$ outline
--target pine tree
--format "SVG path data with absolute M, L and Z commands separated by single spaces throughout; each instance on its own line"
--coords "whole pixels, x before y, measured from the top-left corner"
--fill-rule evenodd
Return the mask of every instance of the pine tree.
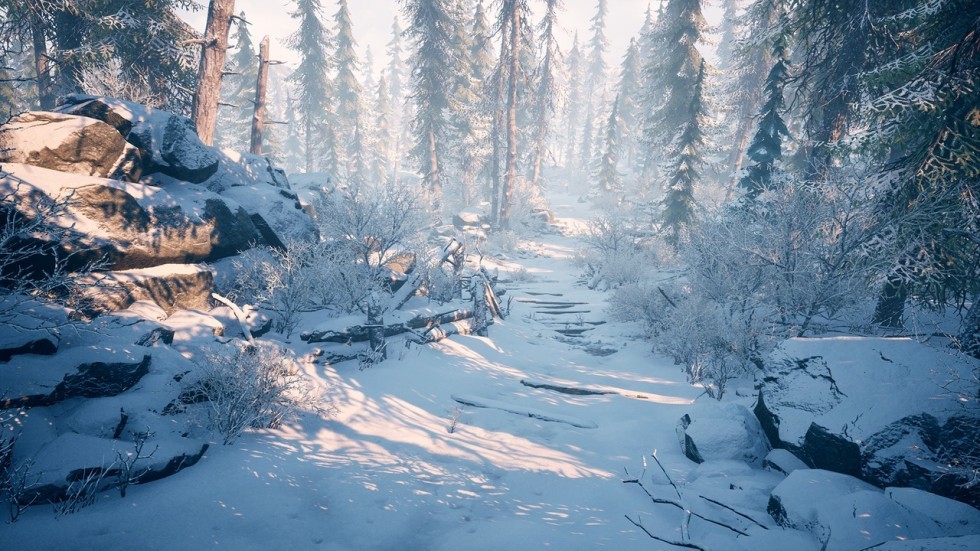
M 754 200 L 759 194 L 770 187 L 777 162 L 782 158 L 782 137 L 791 137 L 782 117 L 784 102 L 783 90 L 789 77 L 789 53 L 784 37 L 778 37 L 774 43 L 772 56 L 776 61 L 766 80 L 764 93 L 766 100 L 758 116 L 758 124 L 756 132 L 747 152 L 751 164 L 746 175 L 740 180 L 740 185 L 750 200 Z
M 245 12 L 240 12 L 235 34 L 232 38 L 235 44 L 235 52 L 229 63 L 229 74 L 224 77 L 222 84 L 222 98 L 228 105 L 219 106 L 219 124 L 216 130 L 216 141 L 220 146 L 243 152 L 248 151 L 251 128 L 251 121 L 254 109 L 255 88 L 258 74 L 258 64 L 256 58 L 256 49 L 246 23 Z
M 673 144 L 677 142 L 678 129 L 683 129 L 689 121 L 689 108 L 699 76 L 702 57 L 695 45 L 701 41 L 707 24 L 701 10 L 701 0 L 671 0 L 667 5 L 664 22 L 660 29 L 661 37 L 658 41 L 667 52 L 661 63 L 650 68 L 650 79 L 661 83 L 663 90 L 662 101 L 647 115 L 644 126 L 644 136 L 645 160 L 644 175 L 649 180 L 655 172 L 651 167 L 655 159 L 668 159 L 668 164 L 673 161 Z
M 565 105 L 565 120 L 564 127 L 565 133 L 565 160 L 564 164 L 567 171 L 572 171 L 576 164 L 577 142 L 576 138 L 578 125 L 582 110 L 582 99 L 583 61 L 577 31 L 574 36 L 573 45 L 567 58 L 567 68 L 566 72 L 568 80 L 567 91 L 567 99 Z
M 628 166 L 635 166 L 637 161 L 639 142 L 642 135 L 641 98 L 643 91 L 642 71 L 639 42 L 635 38 L 630 41 L 629 46 L 623 60 L 617 90 L 617 95 L 614 107 L 618 113 L 619 128 L 621 136 L 619 145 L 625 154 L 625 160 Z
M 593 146 L 595 138 L 592 134 L 596 127 L 596 119 L 600 118 L 604 100 L 607 73 L 608 69 L 604 58 L 608 43 L 605 33 L 605 19 L 608 12 L 607 0 L 597 0 L 595 15 L 591 18 L 591 25 L 592 37 L 589 43 L 589 50 L 587 63 L 585 88 L 586 100 L 586 120 L 583 129 L 582 149 L 580 153 L 581 163 L 580 168 L 586 173 L 590 172 L 593 160 Z
M 407 0 L 403 6 L 409 25 L 406 34 L 413 40 L 415 47 L 412 72 L 413 84 L 412 98 L 416 107 L 414 126 L 416 145 L 413 152 L 419 163 L 424 185 L 436 213 L 440 213 L 443 179 L 441 171 L 446 152 L 449 129 L 447 119 L 451 103 L 452 86 L 459 69 L 453 43 L 459 18 L 456 3 L 450 0 Z
M 377 83 L 374 99 L 373 110 L 375 118 L 374 123 L 374 138 L 370 149 L 372 153 L 369 171 L 371 181 L 378 183 L 388 182 L 392 176 L 391 172 L 393 168 L 393 136 L 390 122 L 391 116 L 391 101 L 389 95 L 389 87 L 383 71 Z
M 528 23 L 530 11 L 526 0 L 504 0 L 500 5 L 498 25 L 502 38 L 501 62 L 497 70 L 501 75 L 506 75 L 506 80 L 504 132 L 506 137 L 505 164 L 505 171 L 499 192 L 498 206 L 499 210 L 495 218 L 497 226 L 501 229 L 508 229 L 513 205 L 513 196 L 517 183 L 518 171 L 518 114 L 520 99 L 521 62 L 522 48 L 527 42 L 526 37 L 530 27 Z
M 705 79 L 705 63 L 702 58 L 694 83 L 694 87 L 687 106 L 681 116 L 682 124 L 680 133 L 672 144 L 671 156 L 668 160 L 668 183 L 663 205 L 663 227 L 668 233 L 666 238 L 668 243 L 675 247 L 679 244 L 681 232 L 693 220 L 695 207 L 694 188 L 700 178 L 699 170 L 704 162 L 703 156 L 705 112 L 703 101 L 703 87 Z
M 536 189 L 540 186 L 542 164 L 548 145 L 548 138 L 552 122 L 555 116 L 558 98 L 558 83 L 556 74 L 561 62 L 561 55 L 556 36 L 558 11 L 560 7 L 560 0 L 547 0 L 545 14 L 539 25 L 540 39 L 540 47 L 543 56 L 536 72 L 535 117 L 535 133 L 534 137 L 531 182 Z
M 412 119 L 410 103 L 406 101 L 405 95 L 406 69 L 403 57 L 402 38 L 402 32 L 397 15 L 393 20 L 391 30 L 391 39 L 385 48 L 389 59 L 387 70 L 387 78 L 389 85 L 388 93 L 391 107 L 392 149 L 393 173 L 397 175 L 403 155 L 405 144 L 409 143 L 409 123 Z
M 297 117 L 296 106 L 291 93 L 287 88 L 286 112 L 287 134 L 283 145 L 284 153 L 283 165 L 287 173 L 295 173 L 300 171 L 304 166 L 305 161 L 303 153 L 303 149 L 304 145 L 301 136 L 301 129 Z
M 360 141 L 360 131 L 355 134 L 355 128 L 360 128 L 360 105 L 362 90 L 357 77 L 359 63 L 355 49 L 357 45 L 353 35 L 352 24 L 347 0 L 337 0 L 338 9 L 334 16 L 336 31 L 334 42 L 336 48 L 334 56 L 337 71 L 334 80 L 336 108 L 336 121 L 335 136 L 341 140 L 339 152 L 342 156 L 341 164 L 345 167 L 344 173 L 348 178 L 353 177 L 354 166 L 353 157 L 362 153 L 357 151 L 362 145 Z
M 642 133 L 640 140 L 640 150 L 637 156 L 636 170 L 640 175 L 641 181 L 648 182 L 653 180 L 658 171 L 663 154 L 662 148 L 664 141 L 660 119 L 660 112 L 667 94 L 667 73 L 665 67 L 667 60 L 663 53 L 669 49 L 667 17 L 663 0 L 661 0 L 656 19 L 651 21 L 649 11 L 644 26 L 645 31 L 641 35 L 639 48 L 643 58 L 642 71 L 643 92 L 640 97 Z
M 365 54 L 365 60 L 362 69 L 362 80 L 361 89 L 366 94 L 370 96 L 374 94 L 377 89 L 376 81 L 374 79 L 374 74 L 375 58 L 372 49 L 369 44 L 366 49 Z
M 292 18 L 299 20 L 297 31 L 289 37 L 289 47 L 299 53 L 300 64 L 290 77 L 298 89 L 296 108 L 303 130 L 305 161 L 305 172 L 312 172 L 320 168 L 335 174 L 336 164 L 331 162 L 316 164 L 315 160 L 323 154 L 322 141 L 322 133 L 333 134 L 332 128 L 329 122 L 328 101 L 330 86 L 327 76 L 329 69 L 327 50 L 328 46 L 326 30 L 322 23 L 323 11 L 320 0 L 297 0 L 296 10 L 291 13 Z
M 622 97 L 618 96 L 614 102 L 613 107 L 606 125 L 605 139 L 596 177 L 599 192 L 607 197 L 616 192 L 621 191 L 622 180 L 618 169 L 620 141 L 619 131 L 620 121 L 618 115 Z

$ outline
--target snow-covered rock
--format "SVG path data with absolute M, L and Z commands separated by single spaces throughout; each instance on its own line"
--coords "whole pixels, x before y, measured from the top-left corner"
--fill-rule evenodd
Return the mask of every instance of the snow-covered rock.
M 215 337 L 224 335 L 224 325 L 219 321 L 207 313 L 199 310 L 180 310 L 168 317 L 164 323 L 175 331 L 174 343 L 185 343 L 197 340 L 210 341 Z
M 127 308 L 138 300 L 149 300 L 156 304 L 169 314 L 181 309 L 202 309 L 209 305 L 214 286 L 213 274 L 204 266 L 197 264 L 166 264 L 154 267 L 110 272 L 102 276 L 102 281 L 112 286 L 111 290 L 102 294 L 102 305 L 109 309 L 120 310 Z
M 902 541 L 890 541 L 875 547 L 875 551 L 974 551 L 980 548 L 980 535 L 969 535 L 971 536 L 953 537 L 944 537 L 930 538 Z
M 763 462 L 763 468 L 770 471 L 787 475 L 796 470 L 809 468 L 805 463 L 788 451 L 784 449 L 774 449 L 767 454 Z
M 48 405 L 75 397 L 92 397 L 117 395 L 129 389 L 148 373 L 151 357 L 135 347 L 129 348 L 108 347 L 93 345 L 69 349 L 54 356 L 19 356 L 13 361 L 0 365 L 0 402 L 0 409 L 22 407 L 34 407 Z
M 27 164 L 69 173 L 132 181 L 140 180 L 142 162 L 139 150 L 127 142 L 117 130 L 101 121 L 86 117 L 50 112 L 39 111 L 25 113 L 11 120 L 0 132 L 0 162 Z
M 210 190 L 219 193 L 233 187 L 257 184 L 290 190 L 290 183 L 283 170 L 275 167 L 267 157 L 261 155 L 245 154 L 229 149 L 222 149 L 217 152 L 219 160 L 218 170 L 202 184 Z
M 5 173 L 0 179 L 0 190 L 28 194 L 37 193 L 53 198 L 72 194 L 73 203 L 56 223 L 72 228 L 83 237 L 77 248 L 86 249 L 77 255 L 79 262 L 106 257 L 113 269 L 120 270 L 151 267 L 171 263 L 199 262 L 230 256 L 264 241 L 246 210 L 236 203 L 195 185 L 169 179 L 160 186 L 150 186 L 113 180 L 69 174 L 26 165 L 5 164 Z
M 967 504 L 914 488 L 886 488 L 885 495 L 891 500 L 916 514 L 934 521 L 940 528 L 943 535 L 948 536 L 964 536 L 974 534 L 980 534 L 980 511 Z
M 279 248 L 292 241 L 310 242 L 319 240 L 319 232 L 311 217 L 303 208 L 296 195 L 286 187 L 275 187 L 265 184 L 251 184 L 232 187 L 221 192 L 221 196 L 242 205 L 249 214 L 254 224 L 266 243 Z
M 63 113 L 84 116 L 102 121 L 113 127 L 130 143 L 141 150 L 144 174 L 162 173 L 187 182 L 202 183 L 218 171 L 219 159 L 214 148 L 204 145 L 198 137 L 193 123 L 185 117 L 127 101 L 111 98 L 77 94 L 72 94 L 66 97 L 66 104 L 57 109 Z
M 759 423 L 748 408 L 739 404 L 729 403 L 724 404 L 704 403 L 691 412 L 681 417 L 676 429 L 681 448 L 688 458 L 698 463 L 710 460 L 723 460 L 727 459 L 743 461 L 751 465 L 760 465 L 769 450 L 768 443 Z
M 961 477 L 942 471 L 942 457 L 976 457 L 980 447 L 976 434 L 980 433 L 980 419 L 961 408 L 956 393 L 949 390 L 949 381 L 969 381 L 977 360 L 908 339 L 842 337 L 789 339 L 774 351 L 768 360 L 761 382 L 755 412 L 773 447 L 787 449 L 810 466 L 855 476 L 879 486 L 911 486 L 975 504 L 980 503 L 980 488 L 964 488 Z

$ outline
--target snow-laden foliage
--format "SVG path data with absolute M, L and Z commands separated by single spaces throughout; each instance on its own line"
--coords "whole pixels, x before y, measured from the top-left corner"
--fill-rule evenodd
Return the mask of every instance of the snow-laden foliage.
M 243 345 L 232 354 L 225 352 L 212 352 L 205 355 L 200 367 L 200 376 L 189 390 L 202 400 L 206 411 L 208 427 L 219 435 L 226 445 L 233 443 L 248 428 L 274 428 L 304 410 L 317 404 L 312 385 L 303 373 L 294 357 L 273 345 L 264 344 L 258 347 Z

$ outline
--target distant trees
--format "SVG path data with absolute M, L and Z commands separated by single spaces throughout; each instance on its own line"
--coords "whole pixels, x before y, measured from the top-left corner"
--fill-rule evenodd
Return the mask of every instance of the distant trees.
M 324 155 L 324 141 L 328 149 L 333 146 L 333 137 L 327 133 L 327 141 L 323 137 L 324 129 L 328 124 L 330 115 L 328 99 L 331 91 L 331 84 L 328 79 L 329 64 L 328 43 L 328 36 L 322 21 L 323 10 L 320 0 L 297 0 L 295 11 L 291 12 L 291 16 L 298 21 L 297 31 L 289 37 L 288 45 L 299 54 L 300 62 L 290 78 L 297 88 L 296 106 L 303 132 L 305 159 L 305 172 L 312 172 L 319 168 L 335 173 L 335 159 L 327 153 L 327 162 L 316 163 L 317 158 Z

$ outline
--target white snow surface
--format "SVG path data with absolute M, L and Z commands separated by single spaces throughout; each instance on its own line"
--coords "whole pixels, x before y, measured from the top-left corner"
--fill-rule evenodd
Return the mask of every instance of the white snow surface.
M 490 326 L 490 337 L 456 336 L 429 346 L 389 346 L 389 360 L 360 371 L 356 362 L 303 364 L 321 391 L 328 414 L 309 413 L 279 429 L 249 432 L 230 446 L 212 445 L 199 464 L 161 481 L 130 487 L 125 499 L 110 491 L 76 514 L 56 519 L 49 504 L 32 507 L 14 524 L 0 523 L 0 540 L 4 549 L 312 549 L 335 550 L 668 549 L 625 520 L 624 514 L 639 520 L 650 532 L 671 540 L 681 540 L 682 511 L 669 505 L 655 503 L 638 487 L 621 481 L 639 476 L 655 497 L 677 500 L 674 490 L 650 456 L 653 451 L 688 506 L 704 516 L 720 520 L 749 535 L 736 537 L 733 531 L 693 518 L 690 525 L 693 542 L 711 549 L 817 550 L 822 544 L 809 533 L 778 527 L 766 512 L 769 494 L 785 477 L 735 460 L 710 461 L 698 466 L 682 455 L 674 430 L 678 418 L 706 398 L 670 360 L 650 354 L 648 343 L 631 338 L 643 329 L 625 323 L 588 324 L 605 318 L 607 295 L 585 288 L 572 261 L 583 242 L 574 230 L 584 228 L 586 206 L 570 196 L 554 196 L 552 205 L 566 234 L 552 233 L 519 242 L 514 251 L 489 262 L 509 283 L 509 297 L 574 302 L 581 315 L 548 314 L 531 303 L 514 299 L 509 317 Z M 173 347 L 154 346 L 151 373 L 134 391 L 147 405 L 205 343 L 214 343 L 220 322 L 205 312 L 184 311 L 163 321 L 178 331 Z M 104 433 L 115 411 L 93 402 L 71 422 Z M 521 385 L 521 380 L 554 382 L 577 388 L 615 390 L 604 394 L 577 395 Z M 330 322 L 310 313 L 297 333 Z M 307 358 L 317 347 L 295 340 L 288 345 Z M 158 319 L 160 313 L 141 305 L 129 315 Z M 568 338 L 555 330 L 570 327 L 586 329 L 582 337 Z M 31 422 L 47 427 L 49 412 L 39 410 Z M 596 428 L 584 428 L 554 419 L 588 421 Z M 730 396 L 732 402 L 750 406 L 753 397 Z M 709 502 L 705 497 L 726 504 L 752 520 Z M 486 407 L 463 406 L 452 397 L 462 397 Z M 552 420 L 526 415 L 545 412 Z

